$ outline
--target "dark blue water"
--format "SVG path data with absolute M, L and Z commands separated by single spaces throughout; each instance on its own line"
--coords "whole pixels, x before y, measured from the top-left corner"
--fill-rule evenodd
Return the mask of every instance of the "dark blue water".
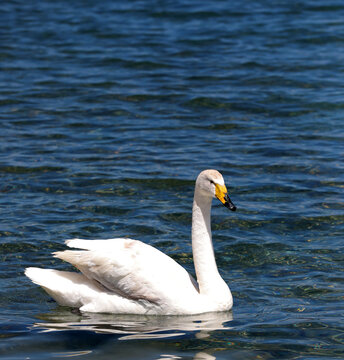
M 0 3 L 0 172 L 1 176 L 0 217 L 0 356 L 5 359 L 41 359 L 72 356 L 87 359 L 337 359 L 344 357 L 343 197 L 344 37 L 344 3 L 340 1 L 185 1 L 35 1 L 11 0 Z M 234 296 L 234 310 L 227 314 L 186 318 L 157 318 L 105 315 L 82 315 L 56 305 L 45 292 L 25 278 L 23 271 L 28 265 L 70 270 L 68 265 L 52 258 L 51 252 L 64 249 L 63 240 L 74 237 L 93 238 L 133 237 L 156 246 L 193 272 L 190 241 L 191 210 L 194 181 L 199 172 L 207 167 L 222 171 L 238 212 L 230 213 L 218 204 L 213 209 L 213 236 L 218 265 Z

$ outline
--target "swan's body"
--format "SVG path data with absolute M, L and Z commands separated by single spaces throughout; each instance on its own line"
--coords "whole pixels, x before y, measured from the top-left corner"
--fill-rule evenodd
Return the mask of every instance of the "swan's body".
M 56 301 L 62 305 L 80 308 L 81 311 L 92 312 L 146 314 L 176 315 L 187 314 L 195 314 L 214 311 L 223 311 L 231 309 L 233 302 L 230 290 L 219 274 L 216 265 L 211 237 L 210 216 L 212 198 L 216 196 L 226 207 L 235 211 L 235 207 L 228 198 L 227 191 L 221 174 L 214 170 L 205 170 L 197 178 L 194 197 L 192 223 L 192 245 L 194 261 L 197 278 L 197 283 L 186 270 L 171 258 L 153 247 L 136 240 L 124 238 L 105 240 L 86 240 L 76 239 L 65 242 L 69 247 L 83 250 L 69 250 L 55 253 L 54 256 L 72 264 L 82 272 L 74 273 L 49 269 L 27 268 L 25 273 L 33 282 L 42 286 Z

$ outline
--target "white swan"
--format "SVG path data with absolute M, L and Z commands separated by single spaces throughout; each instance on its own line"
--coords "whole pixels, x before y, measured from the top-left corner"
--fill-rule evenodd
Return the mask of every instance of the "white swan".
M 72 264 L 82 272 L 80 273 L 60 271 L 51 269 L 27 268 L 24 273 L 35 283 L 41 286 L 61 305 L 80 308 L 80 311 L 106 313 L 172 315 L 193 314 L 230 310 L 233 302 L 230 290 L 219 274 L 215 261 L 211 233 L 210 216 L 212 199 L 216 197 L 230 210 L 235 212 L 236 208 L 229 198 L 222 175 L 217 170 L 206 170 L 200 173 L 196 181 L 192 214 L 192 246 L 194 263 L 197 279 L 197 283 L 186 270 L 171 258 L 153 247 L 136 240 L 121 238 L 105 240 L 87 240 L 75 239 L 65 241 L 69 247 L 83 250 L 69 250 L 53 253 L 56 257 Z

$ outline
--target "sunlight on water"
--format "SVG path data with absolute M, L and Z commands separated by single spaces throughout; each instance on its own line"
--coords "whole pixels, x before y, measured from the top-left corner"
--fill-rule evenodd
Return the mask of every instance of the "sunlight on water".
M 72 330 L 77 330 L 94 331 L 98 333 L 113 334 L 123 335 L 118 339 L 123 340 L 153 338 L 158 339 L 160 338 L 182 336 L 189 332 L 198 332 L 197 336 L 206 337 L 208 332 L 218 330 L 228 329 L 227 322 L 233 320 L 232 312 L 212 313 L 188 316 L 156 316 L 122 315 L 92 314 L 91 313 L 83 315 L 81 313 L 78 315 L 70 313 L 70 311 L 65 311 L 54 314 L 50 313 L 39 316 L 40 320 L 46 321 L 42 323 L 35 323 L 33 327 L 47 331 Z
M 1 147 L 0 160 L 1 185 L 0 248 L 0 337 L 0 357 L 7 359 L 66 357 L 108 359 L 339 359 L 344 354 L 343 317 L 344 282 L 343 277 L 343 64 L 344 4 L 339 1 L 258 2 L 244 1 L 229 4 L 223 1 L 154 3 L 148 1 L 84 3 L 60 1 L 29 2 L 13 0 L 0 3 L 0 66 Z M 80 314 L 73 310 L 59 307 L 39 288 L 23 276 L 27 266 L 71 270 L 70 266 L 52 257 L 51 252 L 65 250 L 64 240 L 71 238 L 103 239 L 127 236 L 156 246 L 194 274 L 190 240 L 191 210 L 195 178 L 202 169 L 215 168 L 223 174 L 233 201 L 239 209 L 235 214 L 224 212 L 220 205 L 213 207 L 212 230 L 219 271 L 232 290 L 234 301 L 233 312 L 192 317 L 160 318 Z

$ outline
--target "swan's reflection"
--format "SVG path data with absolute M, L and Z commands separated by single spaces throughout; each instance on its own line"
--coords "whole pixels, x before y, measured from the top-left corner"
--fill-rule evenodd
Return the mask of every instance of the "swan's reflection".
M 209 332 L 222 329 L 229 329 L 228 322 L 233 319 L 232 312 L 225 312 L 209 313 L 197 315 L 181 316 L 154 316 L 132 315 L 95 314 L 91 313 L 74 313 L 69 310 L 63 309 L 56 309 L 55 311 L 47 314 L 43 314 L 37 317 L 44 322 L 35 323 L 33 327 L 41 329 L 44 332 L 52 331 L 73 330 L 79 330 L 92 331 L 100 333 L 124 335 L 119 339 L 152 339 L 172 337 L 185 335 L 186 332 L 197 332 L 196 336 L 200 338 L 207 337 Z

